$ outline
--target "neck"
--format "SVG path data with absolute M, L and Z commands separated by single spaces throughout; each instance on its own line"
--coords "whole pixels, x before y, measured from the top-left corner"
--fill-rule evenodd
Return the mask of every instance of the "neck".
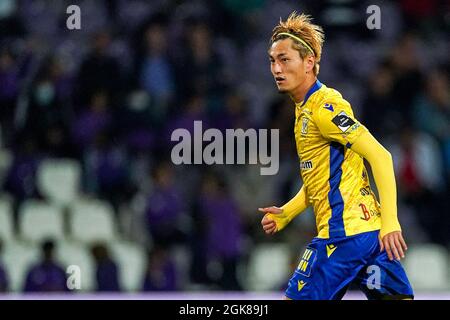
M 295 103 L 299 103 L 303 101 L 307 93 L 312 86 L 313 86 L 317 79 L 315 75 L 309 75 L 311 76 L 307 76 L 305 80 L 296 88 L 291 92 L 289 94 L 291 98 Z

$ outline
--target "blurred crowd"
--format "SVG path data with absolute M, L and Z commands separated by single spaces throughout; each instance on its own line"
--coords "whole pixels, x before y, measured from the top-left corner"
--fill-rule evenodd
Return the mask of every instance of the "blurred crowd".
M 267 51 L 272 28 L 294 10 L 311 14 L 325 30 L 326 37 L 319 77 L 321 82 L 340 91 L 352 105 L 356 116 L 393 155 L 398 189 L 398 214 L 408 243 L 433 242 L 450 247 L 450 135 L 449 34 L 448 2 L 436 0 L 377 1 L 381 11 L 381 30 L 369 30 L 366 26 L 368 1 L 293 1 L 257 0 L 245 1 L 223 0 L 214 1 L 138 0 L 85 1 L 3 0 L 0 9 L 0 110 L 1 148 L 11 152 L 13 159 L 1 182 L 0 191 L 13 197 L 16 220 L 21 203 L 29 198 L 42 198 L 36 185 L 36 171 L 41 161 L 48 158 L 72 158 L 82 165 L 82 193 L 111 202 L 123 236 L 146 246 L 149 252 L 149 271 L 142 290 L 181 290 L 170 254 L 171 246 L 184 246 L 191 256 L 187 272 L 190 283 L 223 290 L 242 290 L 239 270 L 256 244 L 271 241 L 289 243 L 297 256 L 305 242 L 316 234 L 313 213 L 309 212 L 295 220 L 287 229 L 270 239 L 260 229 L 258 207 L 283 204 L 297 192 L 301 185 L 293 132 L 293 103 L 277 92 L 270 73 Z M 264 128 L 280 130 L 280 170 L 276 176 L 260 176 L 259 165 L 173 165 L 170 156 L 172 130 L 183 127 L 193 133 L 193 120 L 203 120 L 203 128 Z M 98 246 L 91 250 L 105 275 L 97 277 L 108 291 L 120 290 L 113 279 L 116 271 L 104 247 Z M 66 9 L 72 3 L 81 7 L 81 30 L 68 30 Z M 35 266 L 27 278 L 25 290 L 33 291 L 33 274 L 46 266 Z M 46 242 L 43 246 L 43 265 L 50 257 L 54 243 Z M 50 271 L 56 279 L 60 270 Z

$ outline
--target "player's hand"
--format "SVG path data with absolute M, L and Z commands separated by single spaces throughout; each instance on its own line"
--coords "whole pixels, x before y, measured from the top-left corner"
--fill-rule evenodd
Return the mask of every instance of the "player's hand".
M 259 208 L 258 209 L 259 211 L 265 213 L 265 214 L 261 221 L 261 224 L 266 234 L 270 234 L 271 235 L 279 231 L 278 228 L 276 221 L 273 219 L 274 215 L 278 215 L 282 214 L 283 211 L 284 210 L 278 207 L 272 206 L 273 207 Z
M 395 231 L 387 234 L 381 239 L 379 239 L 380 245 L 380 253 L 385 249 L 387 253 L 388 257 L 391 261 L 395 258 L 396 260 L 400 260 L 400 259 L 405 257 L 404 253 L 407 249 L 407 245 L 403 238 L 401 231 Z

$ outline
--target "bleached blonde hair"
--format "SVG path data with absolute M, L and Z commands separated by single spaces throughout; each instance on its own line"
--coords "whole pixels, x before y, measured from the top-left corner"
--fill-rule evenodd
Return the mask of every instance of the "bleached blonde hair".
M 314 24 L 313 25 L 311 16 L 304 14 L 299 14 L 295 11 L 291 13 L 286 21 L 282 21 L 281 18 L 279 23 L 273 30 L 270 43 L 272 44 L 279 40 L 285 39 L 289 37 L 293 39 L 293 48 L 299 52 L 302 59 L 303 59 L 312 54 L 315 58 L 315 63 L 313 69 L 315 75 L 319 74 L 319 64 L 321 59 L 323 42 L 324 42 L 324 35 L 322 27 Z

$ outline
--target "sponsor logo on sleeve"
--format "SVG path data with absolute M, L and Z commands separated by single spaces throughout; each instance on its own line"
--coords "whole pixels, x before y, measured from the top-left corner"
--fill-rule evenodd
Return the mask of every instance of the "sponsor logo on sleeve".
M 334 109 L 332 104 L 330 104 L 326 103 L 324 107 L 326 109 L 332 111 L 330 112 L 334 112 Z
M 342 132 L 346 132 L 351 126 L 355 124 L 355 121 L 348 116 L 344 111 L 342 111 L 332 119 L 332 121 Z

